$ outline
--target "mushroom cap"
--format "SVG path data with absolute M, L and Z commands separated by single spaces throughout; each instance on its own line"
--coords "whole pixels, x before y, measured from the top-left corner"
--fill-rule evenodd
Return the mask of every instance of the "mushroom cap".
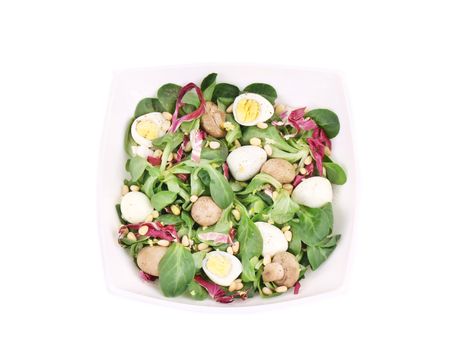
M 210 226 L 215 224 L 220 218 L 222 214 L 222 209 L 218 207 L 211 197 L 207 196 L 203 196 L 198 198 L 196 202 L 193 205 L 191 209 L 191 215 L 195 222 L 202 226 Z
M 226 131 L 221 127 L 225 121 L 225 113 L 219 109 L 215 103 L 208 101 L 205 106 L 205 114 L 201 118 L 201 125 L 204 130 L 210 135 L 216 138 L 220 138 L 226 136 Z
M 263 281 L 266 282 L 272 282 L 284 278 L 285 273 L 284 269 L 282 265 L 278 263 L 270 263 L 266 265 L 265 266 L 262 275 Z
M 277 158 L 273 158 L 266 161 L 261 168 L 261 172 L 270 175 L 278 181 L 284 184 L 292 182 L 296 176 L 296 172 L 294 168 L 291 163 L 286 160 Z
M 155 276 L 159 276 L 158 266 L 160 261 L 166 252 L 168 248 L 160 246 L 146 246 L 140 250 L 137 256 L 137 264 L 140 269 L 144 272 L 151 275 Z
M 275 280 L 275 283 L 280 286 L 285 286 L 289 288 L 295 285 L 298 280 L 299 275 L 300 271 L 300 266 L 295 256 L 288 252 L 280 252 L 273 256 L 272 263 L 276 263 L 282 265 L 284 272 L 284 277 L 279 280 Z

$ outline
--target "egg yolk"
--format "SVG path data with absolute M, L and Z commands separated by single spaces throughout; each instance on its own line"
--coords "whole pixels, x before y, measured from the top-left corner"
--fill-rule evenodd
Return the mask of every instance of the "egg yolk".
M 245 122 L 250 122 L 254 121 L 259 117 L 260 111 L 260 106 L 258 102 L 254 100 L 250 99 L 243 99 L 238 103 L 237 108 L 237 116 L 240 121 Z
M 231 269 L 231 264 L 228 258 L 225 257 L 221 255 L 216 255 L 209 258 L 206 265 L 209 271 L 210 271 L 214 274 L 220 277 L 226 277 L 229 273 Z
M 143 120 L 138 123 L 136 127 L 137 132 L 140 136 L 145 138 L 149 140 L 153 140 L 157 138 L 159 134 L 159 127 L 154 123 L 148 120 Z

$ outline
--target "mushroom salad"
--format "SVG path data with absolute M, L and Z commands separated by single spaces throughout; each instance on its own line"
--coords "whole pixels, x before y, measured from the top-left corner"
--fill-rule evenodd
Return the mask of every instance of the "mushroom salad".
M 257 294 L 266 299 L 289 291 L 298 294 L 306 272 L 315 270 L 331 255 L 341 236 L 333 231 L 333 186 L 346 183 L 345 170 L 331 159 L 332 140 L 340 131 L 339 119 L 332 110 L 319 108 L 292 107 L 276 102 L 277 92 L 273 86 L 263 83 L 253 83 L 241 89 L 234 85 L 217 81 L 217 73 L 211 73 L 198 85 L 192 83 L 182 86 L 170 83 L 159 87 L 156 97 L 148 97 L 141 100 L 127 126 L 124 143 L 127 154 L 126 170 L 129 174 L 122 187 L 121 198 L 116 207 L 121 222 L 118 241 L 132 256 L 142 279 L 157 284 L 166 298 L 182 295 L 199 300 L 210 298 L 223 304 L 252 297 Z

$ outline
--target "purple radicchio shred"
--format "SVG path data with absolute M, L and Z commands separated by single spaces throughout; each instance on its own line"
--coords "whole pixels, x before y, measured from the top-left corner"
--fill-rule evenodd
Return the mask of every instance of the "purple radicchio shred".
M 123 233 L 125 228 L 136 230 L 143 226 L 147 226 L 148 230 L 145 236 L 166 240 L 171 241 L 179 241 L 178 235 L 174 225 L 163 225 L 158 222 L 144 222 L 142 223 L 134 224 L 130 224 L 124 225 L 120 227 L 119 232 L 121 234 Z
M 182 123 L 187 121 L 191 121 L 198 118 L 205 113 L 205 100 L 203 94 L 201 90 L 198 86 L 193 83 L 190 83 L 182 87 L 177 98 L 175 111 L 172 118 L 172 123 L 169 131 L 173 133 L 177 130 Z M 194 111 L 188 114 L 178 118 L 179 109 L 184 106 L 184 102 L 182 102 L 183 98 L 188 91 L 192 90 L 193 88 L 198 96 L 200 103 L 199 107 Z
M 158 278 L 157 277 L 149 274 L 141 270 L 139 270 L 139 277 L 143 280 L 149 282 L 154 281 Z
M 301 285 L 299 281 L 294 285 L 294 295 L 297 295 L 299 292 Z
M 223 289 L 219 286 L 202 278 L 199 274 L 193 278 L 197 283 L 207 290 L 208 294 L 217 302 L 222 303 L 230 303 L 236 298 L 240 298 L 243 300 L 247 299 L 247 293 L 243 292 L 236 292 L 232 294 L 229 294 Z
M 206 133 L 204 131 L 198 130 L 191 130 L 190 135 L 190 140 L 192 148 L 191 159 L 193 161 L 199 164 L 201 155 L 203 141 L 206 137 Z

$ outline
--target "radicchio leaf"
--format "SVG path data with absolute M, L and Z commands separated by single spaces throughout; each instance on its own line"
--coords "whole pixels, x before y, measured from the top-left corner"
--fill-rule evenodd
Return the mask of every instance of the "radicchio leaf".
M 306 131 L 311 130 L 317 127 L 317 125 L 312 119 L 308 118 L 306 119 L 304 118 L 306 106 L 302 108 L 296 109 L 291 112 L 290 113 L 288 117 L 288 122 L 299 132 L 301 129 Z
M 157 277 L 149 274 L 141 270 L 139 270 L 139 277 L 143 280 L 148 282 L 153 281 L 154 281 L 158 278 Z
M 223 289 L 219 286 L 202 278 L 199 274 L 193 278 L 197 283 L 207 290 L 208 294 L 217 302 L 224 303 L 228 303 L 232 302 L 236 298 L 240 298 L 244 300 L 247 298 L 247 293 L 243 292 L 236 292 L 232 294 L 229 294 Z
M 316 127 L 313 132 L 312 136 L 307 139 L 312 155 L 315 160 L 318 172 L 321 176 L 323 173 L 323 159 L 325 151 L 325 145 L 331 150 L 331 142 L 322 128 Z
M 304 175 L 299 174 L 297 175 L 296 175 L 295 179 L 294 179 L 292 184 L 294 188 L 300 184 L 305 177 L 304 176 Z
M 229 243 L 229 237 L 228 235 L 216 232 L 207 232 L 205 233 L 199 233 L 198 236 L 201 240 L 208 241 L 212 241 L 215 243 Z
M 161 163 L 161 157 L 148 156 L 147 159 L 147 160 L 151 165 L 156 166 L 160 165 Z
M 176 174 L 175 175 L 175 176 L 184 182 L 188 182 L 187 181 L 189 178 L 189 174 L 182 173 L 178 173 Z
M 283 136 L 287 139 L 291 138 L 295 136 L 302 130 L 308 131 L 317 128 L 317 124 L 313 120 L 309 118 L 304 118 L 306 107 L 301 107 L 303 108 L 298 108 L 293 110 L 289 113 L 285 112 L 280 115 L 282 121 L 273 121 L 271 124 L 277 126 L 290 125 L 297 130 L 296 133 Z
M 233 228 L 230 228 L 229 233 L 230 243 L 233 243 L 233 241 L 236 235 L 236 231 L 235 228 L 231 227 Z
M 175 160 L 175 164 L 181 162 L 182 159 L 184 155 L 184 150 L 189 142 L 189 138 L 186 136 L 184 136 L 183 141 L 178 150 L 174 159 Z
M 125 228 L 133 230 L 137 230 L 143 226 L 147 226 L 148 230 L 145 236 L 171 241 L 179 241 L 178 235 L 174 225 L 163 225 L 159 222 L 142 222 L 144 223 L 133 224 L 129 224 L 121 226 L 119 230 L 119 234 L 123 233 Z
M 202 92 L 200 88 L 193 83 L 190 83 L 181 88 L 177 98 L 175 111 L 172 118 L 172 123 L 169 131 L 173 133 L 177 130 L 182 123 L 187 121 L 191 121 L 200 117 L 205 111 L 205 100 Z M 184 105 L 183 98 L 188 91 L 192 90 L 193 88 L 198 96 L 200 103 L 199 107 L 194 111 L 188 114 L 178 118 L 179 109 Z
M 224 163 L 222 167 L 223 171 L 223 173 L 226 179 L 228 180 L 229 178 L 229 168 L 227 163 Z
M 301 285 L 299 281 L 294 285 L 294 295 L 297 295 L 299 292 Z
M 203 141 L 206 137 L 206 133 L 204 131 L 198 130 L 191 130 L 190 133 L 190 142 L 192 147 L 191 160 L 197 163 L 200 162 L 200 158 L 201 154 Z

